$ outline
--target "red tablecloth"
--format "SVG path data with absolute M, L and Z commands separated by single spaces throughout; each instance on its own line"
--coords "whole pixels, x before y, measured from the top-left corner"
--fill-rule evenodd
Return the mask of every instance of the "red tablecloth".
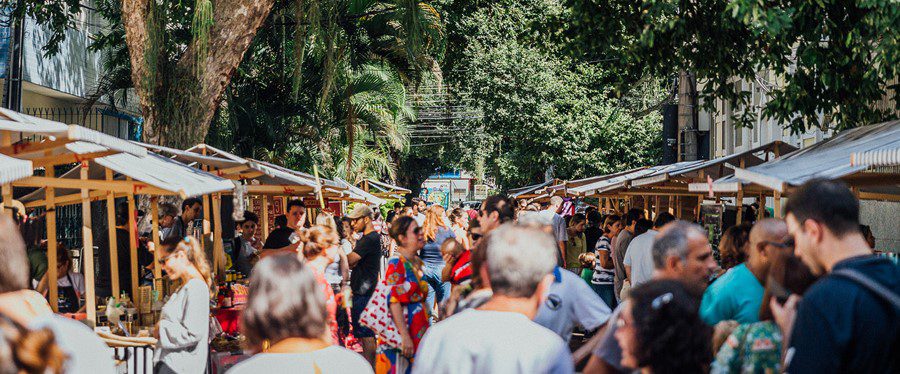
M 214 315 L 219 322 L 224 332 L 231 334 L 236 334 L 239 330 L 239 321 L 241 313 L 243 309 L 243 305 L 230 308 L 221 308 L 213 310 Z

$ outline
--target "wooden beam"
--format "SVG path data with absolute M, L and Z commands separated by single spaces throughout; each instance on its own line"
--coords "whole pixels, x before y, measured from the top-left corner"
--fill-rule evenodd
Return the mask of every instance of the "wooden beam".
M 743 199 L 744 195 L 744 191 L 741 185 L 738 190 L 735 202 L 736 208 L 736 224 L 739 225 L 742 223 Z
M 26 187 L 36 187 L 38 188 L 47 187 L 109 191 L 120 193 L 151 194 L 156 195 L 177 195 L 177 193 L 161 189 L 157 187 L 151 186 L 145 183 L 128 180 L 129 181 L 116 181 L 92 180 L 84 178 L 80 179 L 54 178 L 32 176 L 13 182 L 13 186 Z
M 212 208 L 214 216 L 213 225 L 213 246 L 214 268 L 218 276 L 224 274 L 226 266 L 223 237 L 222 236 L 221 200 L 221 194 L 217 193 L 212 196 Z
M 118 250 L 117 242 L 116 223 L 115 205 L 114 194 L 111 192 L 107 192 L 106 201 L 108 229 L 108 243 L 112 296 L 117 298 L 120 294 L 119 273 Z M 113 180 L 113 173 L 111 169 L 105 168 L 105 175 L 107 180 Z M 135 298 L 134 293 L 131 298 Z
M 160 248 L 159 219 L 158 197 L 150 197 L 151 215 L 151 223 L 152 237 L 154 245 L 154 279 L 162 278 L 161 271 L 161 266 L 159 266 L 158 261 L 160 257 L 161 248 Z M 185 223 L 186 227 L 189 223 Z M 189 235 L 189 233 L 185 233 L 185 235 Z
M 5 144 L 0 147 L 0 154 L 22 158 L 22 156 L 32 153 L 50 150 L 63 146 L 74 141 L 67 138 L 58 138 L 55 140 L 50 140 L 39 142 L 29 142 L 13 144 Z
M 2 194 L 2 200 L 5 206 L 11 207 L 11 202 L 13 199 L 13 190 L 11 184 L 7 183 L 8 184 L 3 184 L 0 188 L 0 194 Z M 13 216 L 13 210 L 4 208 L 2 214 L 7 215 L 14 220 L 17 218 Z
M 222 169 L 210 170 L 209 172 L 216 175 L 221 177 L 232 174 L 238 174 L 248 170 L 252 170 L 249 165 L 240 165 L 236 166 Z
M 646 219 L 651 220 L 649 206 L 649 197 L 647 196 L 642 196 L 644 208 L 644 215 Z
M 654 207 L 654 219 L 659 216 L 660 212 L 660 196 L 658 195 L 655 196 Z
M 293 185 L 294 186 L 264 185 L 247 185 L 248 194 L 253 194 L 260 195 L 264 194 L 280 196 L 303 195 L 307 195 L 314 192 L 314 187 Z
M 86 289 L 85 296 L 87 317 L 86 322 L 91 329 L 96 325 L 97 319 L 96 296 L 94 270 L 94 260 L 92 228 L 91 202 L 89 196 L 89 189 L 82 186 L 82 240 L 83 246 L 82 257 L 82 261 L 84 265 L 84 272 Z M 89 170 L 87 161 L 81 166 L 80 175 L 82 180 L 87 180 Z
M 704 198 L 703 195 L 697 195 L 697 203 L 695 215 L 695 220 L 699 222 L 701 218 L 702 203 Z
M 57 226 L 55 200 L 55 190 L 52 186 L 45 189 L 46 208 L 47 242 L 48 276 L 47 276 L 49 288 L 49 301 L 54 312 L 58 312 L 57 257 Z M 53 167 L 46 169 L 46 175 L 51 178 L 55 175 Z
M 80 203 L 81 199 L 81 192 L 73 194 L 59 196 L 54 199 L 54 206 L 61 206 L 70 205 L 76 203 Z M 107 194 L 112 192 L 102 191 L 93 191 L 89 193 L 89 198 L 93 201 L 98 201 L 105 198 Z M 48 205 L 46 198 L 43 200 L 36 200 L 23 204 L 27 208 L 42 207 Z M 124 197 L 128 194 L 122 193 L 113 193 L 115 198 Z
M 68 153 L 60 155 L 39 157 L 31 160 L 34 168 L 44 167 L 45 168 L 57 165 L 76 163 L 92 160 L 98 158 L 121 153 L 117 151 L 104 151 L 102 152 L 97 152 L 82 154 Z
M 871 200 L 894 201 L 900 201 L 900 195 L 893 194 L 879 193 L 867 192 L 863 191 L 859 191 L 857 197 L 862 200 Z
M 268 212 L 269 198 L 266 194 L 261 196 L 262 201 L 261 205 L 262 209 L 261 216 L 261 221 L 262 233 L 261 237 L 267 237 L 269 233 L 269 221 Z
M 776 190 L 774 192 L 774 208 L 773 206 L 774 214 L 775 218 L 783 218 L 782 215 L 781 193 L 781 192 Z
M 759 197 L 759 208 L 757 216 L 757 220 L 760 221 L 764 219 L 765 218 L 766 204 L 766 197 L 764 194 L 760 194 Z
M 131 280 L 132 300 L 137 300 L 134 298 L 138 295 L 140 268 L 139 269 L 137 239 L 136 208 L 135 195 L 131 193 L 127 195 L 128 215 L 128 221 L 130 264 L 131 268 L 136 270 L 138 270 L 132 273 Z M 159 266 L 154 263 L 154 267 Z

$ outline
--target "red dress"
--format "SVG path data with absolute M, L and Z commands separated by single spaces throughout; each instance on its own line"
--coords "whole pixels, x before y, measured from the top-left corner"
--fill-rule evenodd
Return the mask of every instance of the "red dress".
M 418 258 L 411 261 L 399 256 L 390 259 L 385 274 L 386 285 L 391 286 L 388 303 L 400 303 L 404 311 L 409 334 L 413 342 L 414 352 L 417 348 L 429 325 L 428 312 L 425 301 L 428 293 L 428 283 L 423 280 L 422 263 Z M 408 360 L 400 355 L 400 349 L 379 343 L 375 368 L 376 373 L 386 373 L 397 374 L 410 372 L 414 359 Z

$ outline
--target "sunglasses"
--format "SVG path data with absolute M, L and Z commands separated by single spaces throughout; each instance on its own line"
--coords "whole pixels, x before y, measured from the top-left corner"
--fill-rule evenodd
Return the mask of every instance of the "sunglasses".
M 158 263 L 161 265 L 164 265 L 168 260 L 169 259 L 174 256 L 179 252 L 182 250 L 176 250 L 171 253 L 158 259 Z
M 480 240 L 483 236 L 483 234 L 471 233 L 471 236 L 474 241 Z
M 793 249 L 795 246 L 795 241 L 793 237 L 790 237 L 781 242 L 769 241 L 763 241 L 762 244 L 766 245 L 770 245 L 776 247 L 784 249 Z

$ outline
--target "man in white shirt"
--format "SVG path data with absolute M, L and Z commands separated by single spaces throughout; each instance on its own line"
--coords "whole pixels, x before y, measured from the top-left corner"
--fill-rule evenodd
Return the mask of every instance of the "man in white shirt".
M 480 270 L 484 279 L 488 279 L 493 290 L 493 297 L 479 308 L 464 311 L 430 327 L 420 344 L 413 368 L 414 373 L 436 374 L 449 373 L 573 373 L 573 363 L 568 348 L 562 339 L 551 331 L 531 321 L 535 314 L 552 282 L 556 247 L 550 235 L 536 229 L 506 224 L 489 234 L 486 250 L 487 263 Z
M 549 206 L 544 210 L 539 213 L 549 219 L 551 223 L 552 233 L 556 241 L 558 250 L 557 257 L 557 262 L 559 266 L 566 267 L 565 260 L 566 256 L 565 249 L 565 244 L 569 239 L 565 221 L 563 217 L 559 214 L 562 210 L 563 201 L 562 197 L 556 196 L 551 197 Z
M 667 212 L 663 212 L 657 216 L 652 229 L 634 238 L 629 245 L 626 251 L 623 263 L 624 263 L 627 277 L 630 281 L 632 287 L 635 287 L 650 280 L 655 269 L 651 250 L 659 229 L 676 219 L 673 215 Z

